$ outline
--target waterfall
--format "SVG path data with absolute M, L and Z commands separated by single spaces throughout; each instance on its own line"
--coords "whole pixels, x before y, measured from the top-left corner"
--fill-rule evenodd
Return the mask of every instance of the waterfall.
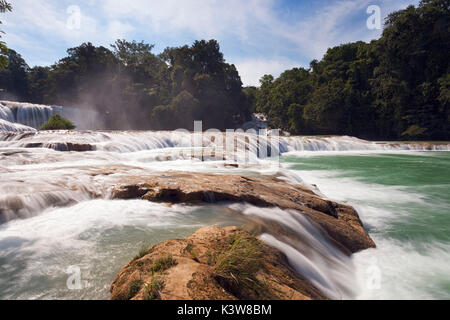
M 0 119 L 0 133 L 1 131 L 8 132 L 17 132 L 32 131 L 36 131 L 34 128 L 23 125 L 5 120 L 4 119 Z
M 380 142 L 373 142 L 346 136 L 314 137 L 274 137 L 236 132 L 232 133 L 194 133 L 186 131 L 68 131 L 51 132 L 41 131 L 24 135 L 20 133 L 0 132 L 0 142 L 3 147 L 44 147 L 60 151 L 68 151 L 72 149 L 67 145 L 83 145 L 85 151 L 92 150 L 121 153 L 138 152 L 148 150 L 159 150 L 168 161 L 172 155 L 176 158 L 180 155 L 190 156 L 191 152 L 206 155 L 207 151 L 218 159 L 235 157 L 240 161 L 242 157 L 259 158 L 265 158 L 291 152 L 295 153 L 357 151 L 383 151 L 390 150 L 399 151 L 403 150 L 424 151 L 450 151 L 450 143 L 436 143 Z
M 15 122 L 15 118 L 13 113 L 10 108 L 0 103 L 0 119 L 10 122 Z
M 354 274 L 354 267 L 350 257 L 337 248 L 322 229 L 318 225 L 302 214 L 294 210 L 285 210 L 278 208 L 261 208 L 246 204 L 233 204 L 228 207 L 235 212 L 244 215 L 244 221 L 252 222 L 262 230 L 261 240 L 278 249 L 285 254 L 291 266 L 300 274 L 309 280 L 324 294 L 333 299 L 349 299 L 355 295 L 357 286 Z
M 74 123 L 78 129 L 84 130 L 89 129 L 95 129 L 100 127 L 98 123 L 102 121 L 100 114 L 98 112 L 91 110 L 85 110 L 71 107 L 53 106 L 18 102 L 0 101 L 0 120 L 2 120 L 3 125 L 0 124 L 0 130 L 7 131 L 24 131 L 26 127 L 17 127 L 13 124 L 20 124 L 31 128 L 38 129 L 43 124 L 54 114 L 58 114 L 68 119 Z

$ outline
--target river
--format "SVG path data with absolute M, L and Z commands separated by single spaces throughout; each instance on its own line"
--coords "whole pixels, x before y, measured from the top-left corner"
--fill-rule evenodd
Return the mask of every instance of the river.
M 210 225 L 244 225 L 253 217 L 275 221 L 293 230 L 303 246 L 299 248 L 278 240 L 276 234 L 262 234 L 261 239 L 285 252 L 293 266 L 330 297 L 336 299 L 450 299 L 450 195 L 450 151 L 448 143 L 421 144 L 376 143 L 349 137 L 278 137 L 269 144 L 276 157 L 256 157 L 249 163 L 229 167 L 230 159 L 203 158 L 190 153 L 189 148 L 193 133 L 181 132 L 127 131 L 73 131 L 42 132 L 22 129 L 0 132 L 0 299 L 108 299 L 109 285 L 117 273 L 141 248 L 166 240 L 188 236 L 200 227 Z M 308 185 L 324 197 L 353 205 L 377 247 L 347 257 L 320 236 L 320 231 L 299 213 L 273 208 L 257 208 L 250 205 L 223 203 L 200 206 L 175 205 L 171 206 L 139 200 L 110 200 L 111 187 L 128 176 L 169 170 L 237 174 L 254 176 L 275 175 L 289 181 Z M 202 140 L 200 151 L 214 149 L 217 144 L 207 134 Z M 89 152 L 67 152 L 69 144 L 89 145 Z M 70 276 L 78 272 L 82 281 L 79 287 L 74 288 L 67 284 Z M 4 121 L 13 120 L 11 114 L 5 112 Z M 234 134 L 238 140 L 242 135 Z

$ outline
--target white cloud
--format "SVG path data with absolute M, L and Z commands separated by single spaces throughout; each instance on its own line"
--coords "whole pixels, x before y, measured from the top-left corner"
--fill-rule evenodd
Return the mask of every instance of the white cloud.
M 368 41 L 379 38 L 381 34 L 381 30 L 371 30 L 367 29 L 365 20 L 370 16 L 365 14 L 368 6 L 375 3 L 380 6 L 383 15 L 382 20 L 389 13 L 405 8 L 411 4 L 417 4 L 420 0 L 381 0 L 377 1 L 369 0 L 361 0 L 357 1 L 349 0 L 344 1 L 337 1 L 329 5 L 322 8 L 309 17 L 293 25 L 279 20 L 272 20 L 271 26 L 274 34 L 289 40 L 296 44 L 300 52 L 312 59 L 321 59 L 328 48 L 341 44 L 360 40 L 364 41 Z M 354 21 L 361 22 L 355 25 Z
M 296 67 L 300 67 L 300 64 L 297 62 L 280 58 L 282 59 L 254 59 L 244 60 L 239 62 L 235 64 L 244 85 L 260 86 L 259 80 L 262 76 L 266 74 L 270 74 L 277 78 L 283 71 Z
M 6 33 L 5 38 L 8 44 L 13 47 L 26 47 L 38 50 L 46 50 L 57 42 L 62 42 L 66 47 L 78 45 L 82 42 L 90 41 L 95 43 L 106 44 L 113 42 L 115 39 L 124 37 L 134 29 L 131 24 L 114 19 L 109 20 L 103 24 L 99 21 L 97 16 L 93 16 L 92 8 L 88 4 L 79 6 L 81 14 L 80 19 L 80 23 L 78 27 L 70 27 L 69 20 L 72 13 L 67 11 L 69 4 L 65 5 L 58 1 L 52 0 L 46 1 L 26 0 L 22 0 L 13 4 L 13 12 L 5 15 L 5 19 L 6 25 L 5 29 Z
M 359 40 L 368 41 L 379 36 L 381 31 L 371 31 L 365 28 L 366 9 L 369 4 L 379 4 L 384 14 L 403 8 L 412 3 L 417 4 L 419 0 L 337 0 L 313 12 L 303 13 L 299 11 L 296 19 L 281 17 L 277 0 L 229 0 L 225 1 L 213 0 L 143 0 L 125 1 L 121 0 L 77 1 L 82 14 L 80 29 L 71 30 L 67 25 L 68 14 L 66 9 L 75 2 L 54 0 L 21 0 L 13 3 L 14 11 L 3 16 L 7 23 L 4 28 L 7 33 L 4 38 L 13 48 L 41 51 L 45 52 L 57 45 L 65 48 L 89 41 L 98 44 L 107 45 L 119 38 L 133 39 L 136 34 L 150 42 L 154 39 L 176 39 L 182 44 L 187 42 L 183 39 L 201 38 L 205 39 L 216 38 L 223 44 L 228 42 L 237 51 L 246 52 L 245 57 L 256 56 L 262 58 L 244 61 L 237 65 L 247 70 L 240 70 L 246 83 L 254 84 L 259 75 L 253 67 L 258 66 L 274 73 L 282 66 L 291 66 L 289 59 L 308 61 L 315 58 L 319 60 L 328 48 L 341 43 Z M 238 53 L 233 51 L 232 55 L 239 59 Z M 275 64 L 270 68 L 269 63 Z
M 213 0 L 209 1 L 197 0 L 186 1 L 164 0 L 155 0 L 151 1 L 141 0 L 137 0 L 128 2 L 121 0 L 102 0 L 100 6 L 108 18 L 117 19 L 132 19 L 140 24 L 157 33 L 176 33 L 188 31 L 199 37 L 207 38 L 218 37 L 226 33 L 231 33 L 240 37 L 245 38 L 252 27 L 261 23 L 261 21 L 271 14 L 270 10 L 274 0 L 251 0 L 247 1 L 235 0 L 221 1 Z

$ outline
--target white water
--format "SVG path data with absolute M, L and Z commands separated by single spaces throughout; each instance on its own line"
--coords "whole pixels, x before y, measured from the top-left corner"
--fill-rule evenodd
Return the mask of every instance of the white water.
M 0 142 L 2 147 L 20 148 L 32 143 L 40 143 L 45 147 L 60 150 L 61 146 L 68 143 L 79 144 L 87 144 L 92 146 L 94 150 L 117 152 L 121 153 L 170 148 L 174 150 L 165 150 L 166 153 L 178 154 L 180 150 L 172 148 L 187 148 L 193 146 L 197 146 L 205 148 L 215 148 L 216 152 L 226 148 L 228 142 L 243 145 L 247 142 L 250 154 L 256 154 L 261 145 L 268 145 L 277 154 L 291 152 L 340 152 L 371 151 L 375 152 L 382 151 L 421 151 L 425 150 L 438 151 L 450 151 L 450 143 L 431 144 L 417 143 L 377 143 L 346 136 L 320 137 L 275 137 L 241 133 L 219 134 L 206 133 L 202 134 L 183 131 L 59 131 L 44 131 L 25 134 L 21 133 L 0 132 Z
M 50 209 L 38 216 L 23 220 L 17 220 L 0 226 L 0 299 L 107 299 L 109 295 L 109 285 L 117 273 L 137 252 L 142 245 L 148 245 L 178 237 L 186 237 L 205 223 L 215 224 L 215 215 L 202 212 L 200 208 L 179 206 L 168 207 L 164 205 L 139 200 L 123 201 L 93 200 L 80 203 L 74 206 L 56 209 Z M 69 275 L 67 271 L 72 265 L 80 269 L 83 289 L 79 290 L 69 290 L 66 284 Z
M 302 177 L 305 183 L 314 184 L 327 197 L 350 204 L 357 210 L 366 228 L 377 245 L 377 249 L 370 249 L 355 254 L 352 258 L 355 268 L 355 275 L 359 290 L 354 297 L 358 299 L 450 299 L 450 243 L 439 234 L 448 230 L 448 220 L 444 219 L 449 210 L 444 200 L 440 203 L 437 198 L 430 199 L 429 195 L 418 192 L 427 186 L 425 180 L 422 187 L 393 185 L 391 186 L 357 180 L 362 176 L 349 172 L 334 170 L 294 170 L 298 175 Z M 434 153 L 402 153 L 418 157 L 435 157 Z M 435 219 L 442 222 L 437 226 Z M 371 155 L 362 153 L 361 157 Z M 440 196 L 445 199 L 447 195 Z
M 259 208 L 247 205 L 234 205 L 231 207 L 247 216 L 261 218 L 265 221 L 272 221 L 277 223 L 285 229 L 290 231 L 295 237 L 289 237 L 277 234 L 271 234 L 265 233 L 260 236 L 261 240 L 278 249 L 286 255 L 290 264 L 297 272 L 305 277 L 327 296 L 333 299 L 348 299 L 354 296 L 358 292 L 356 279 L 354 276 L 354 267 L 351 259 L 334 246 L 326 237 L 320 227 L 301 214 L 293 210 L 283 210 L 276 208 Z
M 16 217 L 28 217 L 38 214 L 48 207 L 64 205 L 100 197 L 107 197 L 109 187 L 127 175 L 139 175 L 143 171 L 186 170 L 220 172 L 234 171 L 224 167 L 223 157 L 228 162 L 236 162 L 241 164 L 234 172 L 253 171 L 259 174 L 275 174 L 279 169 L 278 163 L 274 162 L 275 158 L 268 161 L 258 158 L 259 145 L 257 139 L 250 139 L 249 151 L 241 153 L 224 151 L 217 152 L 217 139 L 214 143 L 209 135 L 204 135 L 201 140 L 200 147 L 192 153 L 190 147 L 195 135 L 187 132 L 106 132 L 53 131 L 49 132 L 0 133 L 0 171 L 1 175 L 0 192 L 0 221 L 7 221 Z M 382 147 L 387 149 L 398 148 L 389 144 L 379 145 L 348 137 L 304 138 L 280 138 L 285 145 L 279 148 L 272 138 L 262 137 L 272 150 L 288 150 L 300 147 L 304 148 L 313 146 L 321 150 L 327 147 L 331 150 L 339 148 L 356 150 L 365 147 Z M 67 150 L 67 143 L 92 145 L 95 151 L 79 153 L 71 152 L 60 152 L 52 150 Z M 237 133 L 231 136 L 243 143 L 245 139 L 245 135 Z M 379 194 L 372 192 L 372 197 L 386 198 L 384 190 L 380 190 Z M 37 145 L 49 148 L 24 148 Z M 216 150 L 215 157 L 210 157 L 211 150 Z M 350 149 L 351 140 L 357 141 Z M 416 145 L 419 150 L 423 149 L 423 145 Z M 285 171 L 282 175 L 289 176 L 289 171 Z M 319 151 L 303 151 L 307 153 L 314 153 Z M 201 162 L 202 155 L 204 160 L 216 160 Z M 440 148 L 449 147 L 443 144 Z
M 69 107 L 43 105 L 20 102 L 0 101 L 0 120 L 5 120 L 0 123 L 0 131 L 22 131 L 27 127 L 38 129 L 43 124 L 54 114 L 58 114 L 70 120 L 76 125 L 78 129 L 96 129 L 101 127 L 102 117 L 97 112 L 90 110 L 85 110 Z M 10 124 L 15 123 L 27 126 L 25 127 L 15 127 Z
M 17 123 L 10 122 L 6 120 L 0 119 L 0 132 L 20 132 L 31 131 L 35 131 L 35 129 L 31 127 L 30 127 Z
M 273 219 L 270 214 L 272 210 L 280 216 L 280 226 L 293 227 L 284 225 L 283 216 L 289 216 L 301 228 L 292 231 L 292 235 L 282 241 L 276 239 L 274 234 L 263 234 L 260 239 L 276 247 L 285 246 L 279 249 L 286 253 L 295 268 L 332 298 L 348 297 L 351 292 L 353 266 L 349 258 L 341 253 L 321 235 L 321 231 L 298 213 L 276 209 L 264 209 L 265 214 L 261 215 L 260 209 L 249 205 L 242 206 L 230 205 L 198 207 L 179 205 L 170 206 L 138 200 L 90 200 L 68 208 L 50 209 L 38 216 L 23 220 L 16 220 L 0 226 L 0 257 L 2 276 L 0 280 L 0 298 L 5 299 L 65 299 L 69 298 L 98 299 L 106 299 L 109 295 L 109 285 L 117 273 L 137 252 L 142 245 L 153 245 L 161 241 L 188 236 L 201 226 L 212 225 L 241 225 L 252 220 L 246 220 L 246 216 L 257 216 L 268 221 Z M 69 290 L 66 283 L 74 267 L 81 271 L 82 286 L 81 290 Z

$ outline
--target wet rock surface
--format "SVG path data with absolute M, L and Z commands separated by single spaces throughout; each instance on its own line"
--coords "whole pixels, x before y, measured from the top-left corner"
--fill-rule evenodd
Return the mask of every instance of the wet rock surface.
M 121 270 L 114 280 L 110 288 L 112 300 L 152 300 L 156 299 L 173 300 L 224 300 L 247 299 L 277 299 L 296 300 L 327 299 L 311 283 L 296 273 L 289 265 L 286 258 L 282 253 L 258 240 L 245 231 L 234 227 L 221 228 L 214 226 L 200 229 L 186 239 L 181 239 L 166 241 L 156 245 L 141 253 Z
M 303 186 L 290 184 L 273 177 L 259 178 L 236 175 L 223 175 L 200 173 L 176 172 L 127 178 L 127 181 L 113 188 L 111 196 L 115 199 L 141 199 L 158 202 L 195 204 L 204 203 L 212 203 L 224 201 L 239 202 L 244 202 L 261 207 L 278 207 L 284 209 L 293 209 L 303 214 L 320 226 L 335 243 L 339 247 L 348 254 L 369 248 L 375 247 L 375 243 L 367 234 L 356 211 L 350 206 L 321 198 L 309 189 Z

